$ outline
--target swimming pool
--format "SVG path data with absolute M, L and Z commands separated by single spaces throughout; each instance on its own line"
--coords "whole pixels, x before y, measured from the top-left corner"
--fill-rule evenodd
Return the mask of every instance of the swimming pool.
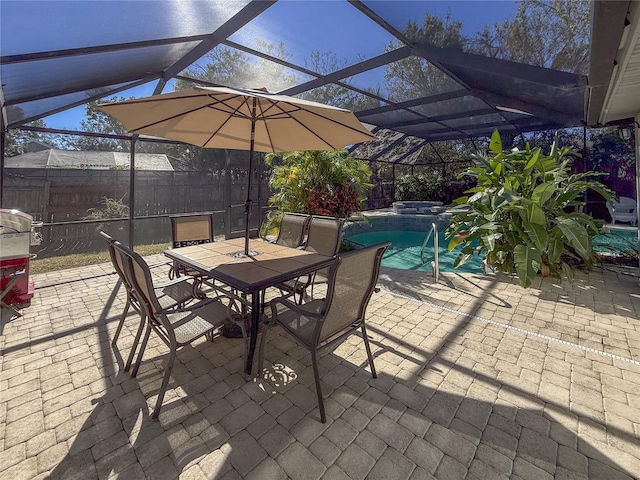
M 367 231 L 347 236 L 346 239 L 360 245 L 367 246 L 387 241 L 392 243 L 383 258 L 382 263 L 384 267 L 419 271 L 432 272 L 431 262 L 434 258 L 432 238 L 424 249 L 424 265 L 421 260 L 421 247 L 426 235 L 425 231 L 395 230 L 387 231 Z M 637 249 L 637 230 L 628 228 L 624 229 L 612 227 L 609 234 L 595 237 L 593 243 L 595 251 L 606 253 L 621 254 L 632 249 Z M 458 268 L 453 268 L 453 262 L 458 255 L 460 247 L 450 252 L 447 250 L 448 242 L 445 238 L 443 228 L 439 232 L 439 261 L 440 271 L 466 273 L 481 273 L 482 258 L 476 256 Z
M 634 250 L 637 251 L 638 234 L 636 228 L 623 228 L 609 227 L 609 235 L 600 235 L 594 238 L 593 243 L 594 250 L 604 253 L 621 254 L 627 253 Z
M 404 231 L 395 230 L 391 231 L 373 231 L 355 234 L 346 238 L 348 240 L 364 246 L 368 246 L 387 241 L 393 243 L 382 258 L 382 266 L 399 269 L 432 272 L 431 262 L 434 258 L 433 239 L 429 240 L 424 252 L 425 263 L 422 264 L 420 252 L 426 233 L 417 231 Z M 459 248 L 449 253 L 447 249 L 448 242 L 444 237 L 444 231 L 439 231 L 439 261 L 440 271 L 448 272 L 475 273 L 481 272 L 482 261 L 480 257 L 474 257 L 459 268 L 454 268 L 453 263 L 459 252 Z

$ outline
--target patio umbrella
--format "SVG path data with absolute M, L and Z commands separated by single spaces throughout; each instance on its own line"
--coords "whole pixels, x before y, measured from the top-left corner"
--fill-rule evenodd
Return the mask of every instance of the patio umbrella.
M 331 106 L 283 95 L 272 94 L 261 90 L 247 90 L 222 87 L 196 87 L 189 89 L 149 97 L 99 105 L 101 109 L 119 120 L 129 132 L 176 140 L 206 148 L 249 150 L 249 181 L 247 199 L 245 203 L 245 255 L 248 255 L 250 196 L 254 151 L 276 153 L 300 150 L 337 150 L 349 145 L 377 138 L 362 125 L 351 111 Z

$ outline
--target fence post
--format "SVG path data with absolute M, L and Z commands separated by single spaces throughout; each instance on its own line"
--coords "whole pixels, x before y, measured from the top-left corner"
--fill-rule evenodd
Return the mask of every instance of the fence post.
M 226 214 L 225 217 L 225 223 L 224 227 L 225 235 L 225 239 L 229 239 L 231 235 L 231 165 L 231 161 L 229 153 L 226 149 L 225 151 L 225 176 L 223 192 L 223 203 Z
M 129 227 L 129 246 L 132 250 L 134 247 L 134 227 L 135 205 L 135 145 L 138 135 L 134 135 L 131 137 L 130 158 L 130 168 L 129 191 L 129 217 L 128 221 Z
M 42 217 L 42 221 L 46 223 L 50 223 L 51 221 L 49 212 L 50 196 L 50 191 L 51 183 L 47 177 L 45 181 L 44 187 L 43 200 Z M 51 230 L 52 226 L 47 228 L 43 229 L 43 244 L 48 245 L 51 239 Z

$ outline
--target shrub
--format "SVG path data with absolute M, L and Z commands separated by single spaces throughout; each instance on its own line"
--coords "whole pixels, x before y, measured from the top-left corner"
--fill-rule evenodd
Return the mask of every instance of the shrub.
M 395 187 L 395 197 L 397 201 L 424 200 L 433 200 L 447 202 L 447 192 L 449 185 L 449 181 L 445 179 L 439 171 L 433 170 L 426 173 L 414 175 L 407 175 L 396 178 Z
M 117 199 L 107 197 L 103 197 L 100 204 L 104 205 L 104 208 L 91 208 L 87 210 L 89 214 L 82 218 L 85 220 L 99 220 L 104 219 L 127 218 L 129 215 L 129 207 L 123 202 L 123 198 Z

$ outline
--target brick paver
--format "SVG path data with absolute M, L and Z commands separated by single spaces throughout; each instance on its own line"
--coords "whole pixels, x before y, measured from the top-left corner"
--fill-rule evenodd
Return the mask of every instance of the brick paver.
M 578 275 L 574 284 L 555 285 L 551 279 L 540 279 L 526 291 L 508 276 L 444 275 L 437 285 L 428 275 L 382 269 L 380 287 L 368 307 L 368 327 L 379 378 L 372 379 L 361 340 L 355 336 L 320 356 L 320 365 L 328 423 L 320 424 L 310 358 L 278 328 L 270 330 L 265 354 L 267 371 L 264 379 L 247 383 L 242 376 L 242 340 L 217 337 L 212 344 L 203 339 L 179 353 L 159 421 L 148 418 L 162 378 L 166 347 L 153 335 L 136 379 L 121 370 L 137 328 L 137 315 L 130 313 L 116 348 L 110 343 L 126 298 L 108 264 L 33 276 L 37 288 L 33 301 L 22 317 L 4 323 L 0 346 L 0 474 L 4 478 L 159 478 L 338 479 L 565 478 L 630 479 L 640 471 L 640 300 L 634 278 L 601 269 Z

